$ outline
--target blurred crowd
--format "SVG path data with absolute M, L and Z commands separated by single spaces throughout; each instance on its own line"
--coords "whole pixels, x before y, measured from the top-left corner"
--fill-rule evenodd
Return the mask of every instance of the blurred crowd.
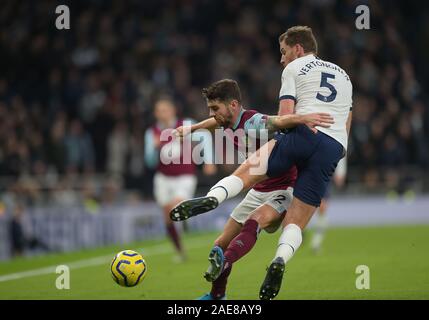
M 152 174 L 144 165 L 144 130 L 153 123 L 153 103 L 159 95 L 166 94 L 174 98 L 181 115 L 198 119 L 207 118 L 207 110 L 200 90 L 211 82 L 224 78 L 235 78 L 240 84 L 246 106 L 268 113 L 276 113 L 281 72 L 278 36 L 290 26 L 300 24 L 311 26 L 318 40 L 320 56 L 339 65 L 348 72 L 354 85 L 354 119 L 348 156 L 350 176 L 370 190 L 387 187 L 400 189 L 403 184 L 412 183 L 415 169 L 419 178 L 429 167 L 429 119 L 428 98 L 424 89 L 429 79 L 423 65 L 422 50 L 429 52 L 428 18 L 417 10 L 412 18 L 393 2 L 370 2 L 371 29 L 358 31 L 355 26 L 355 7 L 363 2 L 326 0 L 288 1 L 200 0 L 114 1 L 88 0 L 64 2 L 69 5 L 71 16 L 71 30 L 56 30 L 55 25 L 57 1 L 5 1 L 0 12 L 0 164 L 1 189 L 10 193 L 24 195 L 33 201 L 43 201 L 43 194 L 36 194 L 46 188 L 55 191 L 61 201 L 72 201 L 63 192 L 75 188 L 80 191 L 74 197 L 111 201 L 108 190 L 124 188 L 137 189 L 142 197 L 150 195 Z M 108 175 L 102 182 L 93 178 L 99 174 Z

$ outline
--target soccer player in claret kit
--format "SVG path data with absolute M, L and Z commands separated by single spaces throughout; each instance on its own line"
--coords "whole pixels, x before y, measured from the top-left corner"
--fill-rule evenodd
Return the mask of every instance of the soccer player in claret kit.
M 191 142 L 185 145 L 176 139 L 172 139 L 171 132 L 178 126 L 182 126 L 185 121 L 189 123 L 195 122 L 191 119 L 181 119 L 176 117 L 176 108 L 173 102 L 168 98 L 161 98 L 155 103 L 154 114 L 157 122 L 145 132 L 145 159 L 147 166 L 156 170 L 154 178 L 154 192 L 155 200 L 162 209 L 164 214 L 164 220 L 168 237 L 170 238 L 178 254 L 177 261 L 182 263 L 186 258 L 186 254 L 180 240 L 180 236 L 178 231 L 170 218 L 169 213 L 174 206 L 183 200 L 194 196 L 197 183 L 196 171 L 197 169 L 195 163 L 191 161 L 184 161 L 184 153 L 191 154 L 192 150 L 185 150 L 187 146 L 191 148 Z M 210 135 L 201 133 L 201 137 L 207 145 L 205 149 L 203 171 L 207 175 L 211 175 L 215 173 L 216 168 L 212 163 L 212 139 Z M 170 138 L 165 141 L 161 140 L 162 135 Z M 166 163 L 165 159 L 173 161 L 170 163 Z
M 282 223 L 283 227 L 275 256 L 268 269 L 259 293 L 260 299 L 267 300 L 277 296 L 282 282 L 285 266 L 302 243 L 302 231 L 306 226 L 320 203 L 339 160 L 345 156 L 352 115 L 352 85 L 349 77 L 345 71 L 333 63 L 322 60 L 317 56 L 317 43 L 310 27 L 296 26 L 289 29 L 279 37 L 281 61 L 285 68 L 282 74 L 282 83 L 280 93 L 280 108 L 293 106 L 297 115 L 305 115 L 316 111 L 328 113 L 333 116 L 335 123 L 329 127 L 316 126 L 316 130 L 311 130 L 305 125 L 299 125 L 284 135 L 278 135 L 263 146 L 251 156 L 231 175 L 218 182 L 205 197 L 184 201 L 171 211 L 171 216 L 178 220 L 211 210 L 227 199 L 234 197 L 244 189 L 268 178 L 282 175 L 294 165 L 298 166 L 298 175 L 295 185 L 292 202 Z M 268 116 L 265 125 L 260 127 L 270 129 L 276 119 Z
M 204 300 L 224 299 L 225 295 L 227 280 L 232 268 L 232 263 L 247 253 L 255 244 L 259 231 L 263 229 L 270 233 L 277 230 L 291 201 L 293 188 L 297 174 L 296 169 L 293 165 L 287 172 L 278 177 L 268 179 L 254 185 L 243 200 L 233 211 L 225 226 L 221 235 L 215 240 L 215 244 L 209 255 L 210 265 L 204 277 L 212 283 L 212 291 L 199 299 Z M 246 110 L 241 103 L 241 93 L 238 85 L 234 80 L 225 79 L 214 83 L 202 91 L 206 101 L 212 117 L 188 128 L 181 127 L 177 128 L 177 136 L 182 137 L 190 132 L 194 132 L 199 129 L 213 129 L 220 126 L 225 130 L 225 136 L 232 132 L 236 134 L 232 139 L 235 148 L 244 152 L 246 158 L 249 145 L 254 145 L 258 149 L 261 143 L 260 135 L 256 134 L 261 126 L 265 126 L 266 116 L 254 110 Z M 306 124 L 313 126 L 318 123 L 328 127 L 332 120 L 327 114 L 310 114 L 305 116 L 289 115 L 278 117 L 278 121 L 289 125 Z M 224 255 L 229 266 L 223 265 Z

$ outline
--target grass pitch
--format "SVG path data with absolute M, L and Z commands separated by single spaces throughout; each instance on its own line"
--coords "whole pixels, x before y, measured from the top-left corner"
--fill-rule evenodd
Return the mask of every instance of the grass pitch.
M 210 286 L 202 276 L 207 267 L 207 255 L 218 232 L 201 234 L 192 234 L 184 236 L 184 244 L 188 251 L 189 259 L 185 264 L 174 264 L 172 247 L 167 240 L 147 241 L 118 246 L 113 246 L 91 250 L 29 258 L 20 258 L 7 262 L 0 263 L 0 299 L 190 299 L 194 299 L 209 291 Z M 305 233 L 303 245 L 287 266 L 281 290 L 276 300 L 283 299 L 429 299 L 429 225 L 358 228 L 333 228 L 328 231 L 321 254 L 314 255 L 308 246 L 311 233 Z M 265 269 L 274 255 L 279 234 L 270 235 L 262 232 L 254 249 L 244 258 L 235 264 L 229 280 L 227 294 L 229 300 L 242 299 L 258 299 L 259 288 L 265 276 Z M 115 253 L 124 249 L 139 250 L 145 257 L 148 267 L 148 274 L 141 284 L 132 288 L 124 288 L 117 285 L 110 276 L 109 264 Z M 55 272 L 55 266 L 64 264 L 70 266 L 70 290 L 58 290 L 55 284 L 58 276 Z M 360 265 L 367 265 L 370 271 L 370 290 L 358 290 L 355 285 L 358 275 L 355 268 Z

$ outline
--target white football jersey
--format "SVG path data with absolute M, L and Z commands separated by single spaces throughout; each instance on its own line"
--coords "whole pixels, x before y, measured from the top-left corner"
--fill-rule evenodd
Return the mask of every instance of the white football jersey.
M 282 74 L 282 84 L 279 97 L 280 99 L 294 99 L 296 103 L 295 108 L 296 114 L 306 114 L 320 112 L 329 113 L 334 119 L 335 123 L 329 128 L 316 127 L 317 129 L 333 138 L 342 144 L 346 150 L 348 137 L 347 134 L 346 125 L 347 119 L 352 107 L 352 85 L 349 77 L 345 71 L 336 65 L 330 62 L 324 61 L 312 54 L 294 60 L 288 64 Z

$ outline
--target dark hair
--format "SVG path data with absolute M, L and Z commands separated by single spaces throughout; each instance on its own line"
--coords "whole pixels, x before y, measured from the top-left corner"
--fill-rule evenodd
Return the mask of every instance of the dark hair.
M 240 89 L 237 82 L 233 80 L 229 79 L 224 79 L 219 81 L 212 83 L 209 87 L 202 90 L 202 95 L 208 100 L 217 100 L 225 102 L 229 102 L 232 100 L 236 100 L 241 104 L 241 94 Z
M 314 36 L 311 28 L 307 26 L 295 26 L 288 29 L 285 33 L 281 34 L 279 38 L 279 42 L 285 41 L 288 46 L 293 46 L 299 43 L 303 48 L 305 53 L 310 52 L 314 52 L 316 55 L 318 49 L 317 42 Z

